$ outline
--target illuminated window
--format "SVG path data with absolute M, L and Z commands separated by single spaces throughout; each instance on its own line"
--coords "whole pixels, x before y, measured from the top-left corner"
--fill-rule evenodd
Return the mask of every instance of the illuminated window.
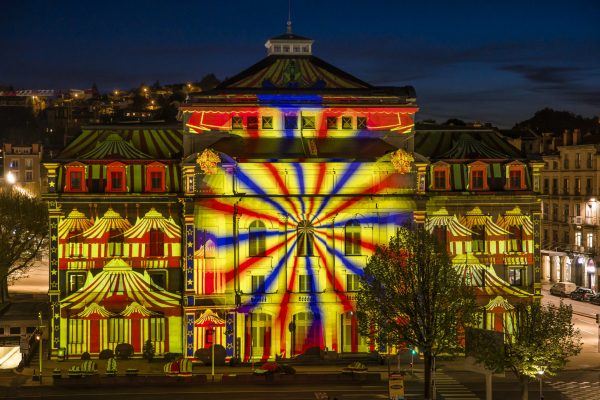
M 247 129 L 253 130 L 258 129 L 258 117 L 254 116 L 248 116 L 247 119 Z
M 108 249 L 107 256 L 111 257 L 118 256 L 122 256 L 123 252 L 123 235 L 121 231 L 113 229 L 109 231 L 108 243 Z
M 162 257 L 164 254 L 164 234 L 161 230 L 157 229 L 150 229 L 149 233 L 149 237 L 148 256 L 153 257 Z
M 345 255 L 361 255 L 361 226 L 359 222 L 355 220 L 351 220 L 345 224 Z
M 342 116 L 342 129 L 352 129 L 352 117 L 350 116 Z
M 471 185 L 472 189 L 476 190 L 479 189 L 483 189 L 484 185 L 484 171 L 480 170 L 474 170 L 476 171 L 472 171 L 471 178 Z
M 593 166 L 593 153 L 587 153 L 587 160 L 586 164 L 587 168 L 592 168 Z
M 284 125 L 285 129 L 297 129 L 298 125 L 298 120 L 297 116 L 293 115 L 288 115 L 284 117 Z
M 563 181 L 563 194 L 569 194 L 569 182 L 568 178 L 565 178 Z
M 365 117 L 357 117 L 357 129 L 367 129 L 367 118 Z
M 233 116 L 232 119 L 232 129 L 242 129 L 243 127 L 243 121 L 241 116 Z
M 313 116 L 302 116 L 302 128 L 305 129 L 315 129 L 315 117 Z
M 19 160 L 17 159 L 13 159 L 9 161 L 9 168 L 14 169 L 18 169 L 19 167 Z
M 166 165 L 157 162 L 153 162 L 153 163 L 146 165 L 146 177 L 145 188 L 146 192 L 163 192 L 166 190 L 165 179 Z
M 575 234 L 575 245 L 577 246 L 581 246 L 582 244 L 582 235 L 581 231 L 576 231 Z
M 264 116 L 260 119 L 262 120 L 262 129 L 273 129 L 273 117 L 271 116 Z
M 469 165 L 469 186 L 470 190 L 488 190 L 487 173 L 487 169 L 488 165 L 482 162 L 477 161 Z
M 327 117 L 326 121 L 327 125 L 327 129 L 337 129 L 337 117 Z
M 359 275 L 357 274 L 347 274 L 346 277 L 346 291 L 351 292 L 358 291 L 359 289 Z
M 83 184 L 83 172 L 81 171 L 70 171 L 69 174 L 69 189 L 72 191 L 82 191 L 83 189 L 82 182 Z
M 258 220 L 254 220 L 249 226 L 249 235 L 248 239 L 249 245 L 249 257 L 261 257 L 265 256 L 266 248 L 266 231 L 265 226 L 263 222 Z
M 472 252 L 485 252 L 486 233 L 485 229 L 485 225 L 475 225 L 471 227 L 472 232 Z
M 579 195 L 581 192 L 581 179 L 579 178 L 575 178 L 574 187 L 574 191 L 575 195 Z
M 165 334 L 165 325 L 164 318 L 151 318 L 147 321 L 149 321 L 149 339 L 152 341 L 163 341 Z
M 251 289 L 252 293 L 264 293 L 265 291 L 265 276 L 263 275 L 252 275 L 251 285 L 252 285 Z
M 575 156 L 575 168 L 579 169 L 581 166 L 581 155 L 578 153 L 576 153 Z
M 314 252 L 314 228 L 310 222 L 306 220 L 301 220 L 297 227 L 297 256 L 313 256 Z
M 86 273 L 80 272 L 76 273 L 70 273 L 68 276 L 68 287 L 69 293 L 73 293 L 77 291 L 83 287 L 85 283 L 86 275 Z
M 513 286 L 522 286 L 522 279 L 523 269 L 521 268 L 509 268 L 508 275 L 508 279 L 509 283 Z
M 304 274 L 300 274 L 298 277 L 298 291 L 301 292 L 312 292 L 311 287 L 311 280 L 309 275 Z
M 69 343 L 76 344 L 84 343 L 84 320 L 80 319 L 68 319 L 68 326 L 69 332 L 68 336 L 69 340 Z
M 116 162 L 107 166 L 107 181 L 106 190 L 109 192 L 124 192 L 126 189 L 125 178 L 125 174 L 126 168 L 125 164 Z

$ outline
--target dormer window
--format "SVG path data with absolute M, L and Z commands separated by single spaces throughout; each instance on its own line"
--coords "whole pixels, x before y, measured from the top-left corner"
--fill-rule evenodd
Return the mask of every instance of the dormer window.
M 449 165 L 444 163 L 440 163 L 433 166 L 432 180 L 432 184 L 431 188 L 434 190 L 450 190 L 450 170 Z
M 489 190 L 487 180 L 487 164 L 480 162 L 475 162 L 469 166 L 469 189 L 477 191 L 480 190 Z
M 85 179 L 85 172 L 86 168 L 84 164 L 77 163 L 74 165 L 70 165 L 66 166 L 66 179 L 65 192 L 86 192 Z
M 112 163 L 107 166 L 107 181 L 106 192 L 125 192 L 127 188 L 125 179 L 126 177 L 126 165 L 121 163 Z
M 157 162 L 155 162 L 146 166 L 146 192 L 163 192 L 166 190 L 165 179 L 165 174 L 166 166 Z
M 521 190 L 526 189 L 524 179 L 525 173 L 524 166 L 520 163 L 512 163 L 507 166 L 506 171 L 506 184 L 505 188 L 509 190 Z

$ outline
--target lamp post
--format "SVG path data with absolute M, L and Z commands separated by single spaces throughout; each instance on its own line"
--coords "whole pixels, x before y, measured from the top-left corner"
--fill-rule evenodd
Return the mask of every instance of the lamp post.
M 40 385 L 42 384 L 43 358 L 43 328 L 46 328 L 43 324 L 41 310 L 38 314 L 38 333 L 37 337 L 39 341 L 39 379 Z
M 542 380 L 544 373 L 544 369 L 543 367 L 539 367 L 538 372 L 537 370 L 539 381 L 539 399 L 542 400 L 544 399 L 543 393 Z

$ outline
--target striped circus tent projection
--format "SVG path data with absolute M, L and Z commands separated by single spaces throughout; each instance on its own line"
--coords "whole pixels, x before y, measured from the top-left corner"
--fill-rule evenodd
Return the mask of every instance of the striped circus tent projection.
M 511 210 L 506 211 L 504 215 L 498 215 L 497 224 L 510 233 L 508 240 L 508 251 L 530 253 L 534 252 L 533 244 L 534 244 L 533 236 L 534 228 L 533 223 L 530 217 L 522 214 L 521 210 L 518 206 Z
M 93 226 L 84 232 L 83 236 L 88 246 L 88 257 L 95 263 L 95 267 L 101 267 L 105 259 L 124 256 L 124 237 L 123 233 L 131 227 L 131 223 L 125 218 L 111 208 L 109 208 L 101 218 L 97 219 Z
M 206 348 L 210 347 L 214 344 L 222 344 L 224 333 L 224 329 L 226 325 L 226 321 L 210 309 L 206 309 L 194 322 L 196 338 L 204 338 L 204 343 L 196 343 L 197 348 Z M 212 347 L 213 351 L 214 347 Z
M 455 256 L 452 260 L 452 264 L 459 272 L 469 285 L 475 287 L 479 295 L 496 296 L 501 295 L 514 298 L 527 298 L 532 297 L 530 293 L 511 285 L 497 275 L 493 267 L 481 264 L 479 260 L 475 255 L 467 253 Z
M 59 259 L 59 269 L 87 269 L 87 251 L 84 241 L 83 233 L 93 225 L 92 220 L 76 208 L 74 208 L 65 218 L 61 219 L 58 225 Z
M 470 229 L 461 224 L 456 215 L 449 215 L 447 209 L 443 207 L 438 210 L 433 212 L 427 219 L 425 223 L 426 230 L 433 234 L 441 243 L 447 243 L 449 246 L 449 254 L 462 254 L 466 252 L 468 242 L 470 241 L 473 233 Z
M 136 268 L 165 268 L 169 267 L 178 268 L 181 251 L 181 227 L 177 225 L 171 217 L 167 218 L 155 209 L 151 208 L 143 217 L 138 219 L 134 225 L 123 233 L 125 244 L 125 254 L 128 255 L 131 265 Z
M 149 159 L 153 157 L 139 150 L 128 141 L 126 141 L 118 134 L 111 134 L 102 141 L 97 143 L 95 148 L 80 156 L 80 159 L 91 160 L 120 159 Z
M 484 215 L 479 207 L 475 207 L 470 211 L 468 211 L 465 215 L 461 215 L 459 219 L 462 225 L 470 229 L 473 233 L 469 252 L 478 253 L 483 253 L 491 255 L 503 254 L 506 250 L 506 239 L 510 232 L 504 229 L 495 223 L 490 215 Z
M 494 330 L 498 332 L 504 332 L 508 334 L 512 333 L 512 323 L 514 315 L 514 308 L 503 296 L 497 296 L 490 300 L 489 303 L 484 306 L 485 314 L 485 319 L 484 323 L 486 328 Z
M 169 292 L 152 283 L 148 276 L 134 271 L 123 259 L 113 259 L 95 276 L 91 276 L 83 287 L 61 301 L 61 319 L 67 320 L 61 326 L 66 328 L 67 354 L 80 354 L 87 351 L 91 354 L 96 354 L 105 349 L 114 349 L 120 343 L 128 343 L 132 345 L 135 353 L 141 353 L 144 342 L 148 339 L 152 341 L 157 352 L 181 351 L 181 339 L 178 334 L 181 320 L 180 296 Z

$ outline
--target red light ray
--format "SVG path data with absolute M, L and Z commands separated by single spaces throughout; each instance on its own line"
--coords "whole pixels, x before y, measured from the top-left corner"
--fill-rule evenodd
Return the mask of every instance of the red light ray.
M 284 195 L 289 196 L 289 191 L 287 187 L 278 171 L 273 164 L 269 163 L 262 164 L 267 168 L 275 180 L 277 184 L 282 191 Z M 287 196 L 285 199 L 292 209 L 297 220 L 300 220 L 300 214 L 295 203 L 293 203 Z
M 321 247 L 323 245 L 315 242 L 315 247 L 323 263 L 326 274 L 327 280 L 334 286 L 334 291 L 344 307 L 344 311 L 353 311 L 354 308 L 345 293 L 341 291 L 337 291 L 337 288 L 343 289 L 342 288 L 341 284 L 337 277 L 334 277 L 328 265 L 326 256 Z
M 344 243 L 346 239 L 344 235 L 338 234 L 333 235 L 327 232 L 325 229 L 321 228 L 315 228 L 314 231 L 328 238 L 329 239 L 334 239 L 338 240 Z M 375 251 L 376 247 L 375 243 L 364 241 L 366 240 L 361 240 L 359 244 L 360 244 L 361 248 L 371 251 Z
M 287 290 L 282 300 L 279 312 L 277 319 L 279 323 L 280 329 L 280 343 L 283 345 L 280 349 L 280 353 L 284 353 L 286 349 L 285 348 L 285 335 L 286 330 L 284 325 L 287 319 L 287 315 L 289 310 L 289 303 L 294 282 L 296 278 L 298 261 L 298 257 L 294 257 L 294 261 L 289 282 L 288 283 Z
M 320 194 L 326 171 L 326 164 L 322 163 L 320 164 L 319 165 L 319 170 L 316 182 L 315 192 L 313 193 L 317 195 Z M 312 219 L 312 215 L 314 208 L 314 203 L 315 205 L 314 197 L 310 197 L 309 201 L 309 205 L 308 214 Z
M 253 217 L 274 222 L 280 223 L 279 218 L 270 214 L 262 213 L 237 205 L 237 214 L 240 215 Z M 205 206 L 217 211 L 221 211 L 226 213 L 233 214 L 236 212 L 234 205 L 221 202 L 216 199 L 210 199 L 201 202 L 201 205 Z

